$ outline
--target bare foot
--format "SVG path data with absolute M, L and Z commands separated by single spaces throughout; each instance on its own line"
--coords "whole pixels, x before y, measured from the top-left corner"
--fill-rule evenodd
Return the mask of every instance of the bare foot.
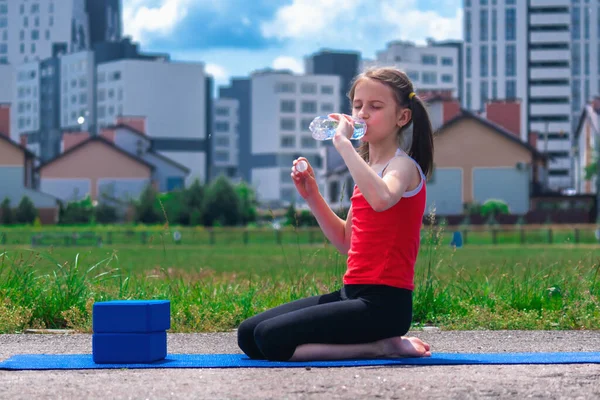
M 415 337 L 393 337 L 379 341 L 383 355 L 388 358 L 409 357 L 431 357 L 430 345 Z

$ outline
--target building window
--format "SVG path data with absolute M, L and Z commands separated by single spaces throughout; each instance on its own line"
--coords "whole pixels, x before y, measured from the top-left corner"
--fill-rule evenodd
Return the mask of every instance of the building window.
M 215 161 L 224 162 L 228 162 L 229 160 L 229 153 L 225 151 L 219 151 L 215 152 Z
M 277 82 L 275 85 L 275 92 L 278 93 L 294 93 L 295 91 L 295 84 L 292 82 Z
M 496 45 L 492 45 L 492 59 L 491 63 L 492 71 L 492 76 L 495 77 L 497 76 L 497 49 Z
M 425 65 L 436 65 L 437 63 L 437 57 L 434 55 L 422 55 L 422 64 Z
M 453 59 L 450 57 L 442 57 L 441 62 L 443 66 L 453 66 Z
M 580 75 L 581 71 L 581 61 L 580 46 L 579 42 L 575 42 L 577 43 L 573 43 L 572 50 L 572 74 L 578 76 L 576 75 Z
M 489 98 L 488 86 L 488 82 L 486 80 L 482 80 L 484 81 L 481 81 L 480 92 L 480 99 L 481 109 L 483 109 Z
M 322 85 L 321 88 L 321 94 L 333 94 L 334 90 L 333 91 L 333 86 L 327 85 Z
M 280 143 L 280 147 L 283 148 L 294 148 L 295 146 L 295 138 L 294 136 L 284 135 L 286 136 L 281 136 Z
M 422 82 L 425 84 L 436 84 L 437 82 L 437 76 L 436 72 L 423 72 L 422 75 Z
M 317 111 L 317 105 L 316 101 L 302 101 L 301 106 L 301 112 L 304 113 L 316 113 Z
M 506 53 L 505 57 L 506 69 L 506 76 L 507 76 L 511 77 L 516 76 L 516 48 L 514 44 L 508 44 L 510 45 L 506 45 Z
M 471 78 L 472 73 L 471 72 L 471 67 L 472 69 L 471 62 L 471 48 L 469 45 L 466 49 L 466 63 L 465 61 L 466 67 L 466 76 L 467 78 Z
M 467 82 L 466 87 L 466 106 L 468 110 L 471 110 L 472 108 L 472 94 L 471 90 L 472 86 L 471 82 Z
M 301 121 L 301 130 L 306 132 L 309 130 L 309 126 L 312 121 L 312 118 L 303 118 Z
M 480 41 L 487 41 L 488 39 L 489 14 L 487 9 L 483 9 L 481 10 L 480 11 Z
M 450 74 L 442 74 L 441 79 L 443 83 L 452 83 L 453 81 L 453 76 Z
M 228 116 L 230 115 L 229 108 L 225 107 L 217 107 L 215 110 L 215 114 L 218 116 Z
M 465 11 L 465 26 L 464 24 L 465 40 L 468 43 L 472 42 L 471 41 L 471 11 Z
M 506 9 L 505 20 L 505 40 L 516 40 L 516 9 L 512 8 L 508 8 L 510 9 Z
M 291 113 L 296 111 L 295 102 L 294 100 L 281 100 L 280 103 L 280 112 Z
M 230 142 L 229 137 L 217 137 L 215 143 L 216 146 L 225 147 L 229 147 Z
M 576 6 L 575 5 L 572 9 L 571 18 L 571 36 L 572 40 L 577 40 L 581 38 L 581 34 L 580 13 L 580 8 Z
M 410 70 L 406 72 L 406 73 L 410 80 L 414 82 L 418 82 L 419 80 L 419 73 L 418 71 Z
M 322 103 L 321 106 L 321 112 L 326 113 L 332 113 L 334 110 L 333 104 L 331 103 Z
M 480 76 L 483 77 L 487 77 L 488 75 L 488 47 L 487 45 L 484 45 L 480 46 Z
M 301 86 L 301 93 L 306 94 L 316 94 L 317 92 L 317 84 L 313 83 L 302 83 Z
M 223 121 L 219 121 L 215 123 L 215 131 L 218 132 L 229 132 L 230 126 L 229 127 L 229 122 Z
M 492 41 L 496 41 L 497 39 L 497 11 L 496 9 L 492 9 L 492 20 L 491 18 L 492 24 L 492 31 L 491 35 L 492 37 Z
M 506 83 L 506 98 L 509 99 L 514 99 L 517 97 L 516 94 L 516 81 L 512 80 L 507 80 Z
M 294 131 L 296 128 L 296 120 L 293 118 L 282 118 L 280 121 L 280 129 L 284 131 Z
M 184 181 L 183 177 L 167 177 L 167 191 L 173 191 L 179 189 L 183 189 L 184 185 Z
M 317 141 L 315 140 L 311 137 L 302 137 L 301 140 L 301 147 L 304 148 L 312 149 L 317 147 Z

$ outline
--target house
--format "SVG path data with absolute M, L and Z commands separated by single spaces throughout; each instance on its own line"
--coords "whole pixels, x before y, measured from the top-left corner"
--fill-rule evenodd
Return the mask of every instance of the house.
M 190 169 L 171 159 L 157 152 L 153 148 L 152 141 L 145 133 L 145 120 L 141 117 L 121 117 L 115 125 L 108 126 L 102 129 L 100 136 L 108 140 L 124 151 L 136 156 L 151 164 L 155 167 L 153 172 L 152 179 L 158 191 L 163 192 L 171 191 L 185 186 L 185 180 L 190 173 Z
M 447 105 L 440 108 L 438 114 L 432 106 L 431 111 L 432 126 L 438 127 L 434 136 L 434 169 L 427 185 L 427 213 L 435 207 L 436 215 L 452 215 L 463 214 L 464 206 L 470 203 L 482 203 L 489 199 L 499 199 L 507 201 L 511 214 L 525 214 L 529 210 L 531 195 L 545 185 L 546 158 L 532 145 L 521 140 L 518 132 L 511 132 L 499 124 L 465 110 L 458 108 L 451 102 L 444 101 Z M 332 208 L 349 206 L 354 183 L 344 164 L 335 153 L 335 149 L 326 149 L 325 196 Z M 496 105 L 492 114 L 505 116 L 501 109 L 502 105 Z
M 38 210 L 40 221 L 44 224 L 50 224 L 58 222 L 59 202 L 57 198 L 37 190 L 34 174 L 35 155 L 25 148 L 11 140 L 6 133 L 0 131 L 0 180 L 3 182 L 0 186 L 0 202 L 7 198 L 9 199 L 12 208 L 16 208 L 24 196 L 27 196 Z
M 598 148 L 599 144 L 597 140 L 600 134 L 600 97 L 597 97 L 583 108 L 574 136 L 574 189 L 577 194 L 592 194 L 597 192 L 596 187 L 596 177 L 592 175 L 591 179 L 586 179 L 586 170 L 597 160 Z
M 120 117 L 116 124 L 104 127 L 98 136 L 91 136 L 86 132 L 65 132 L 63 136 L 61 154 L 39 167 L 41 184 L 49 193 L 53 193 L 65 201 L 78 200 L 89 195 L 94 200 L 126 201 L 137 198 L 149 183 L 162 193 L 184 187 L 186 177 L 191 172 L 188 168 L 154 151 L 151 139 L 144 133 L 145 123 L 144 118 L 128 117 Z
M 53 195 L 66 202 L 80 200 L 88 196 L 94 201 L 104 198 L 108 200 L 125 202 L 131 199 L 136 199 L 147 186 L 152 183 L 152 177 L 155 167 L 147 161 L 120 148 L 110 141 L 100 136 L 92 136 L 69 148 L 56 157 L 42 164 L 38 168 L 41 189 L 45 192 Z
M 429 211 L 434 206 L 437 215 L 454 215 L 463 213 L 464 205 L 484 202 L 489 199 L 499 199 L 507 202 L 511 214 L 526 214 L 530 208 L 530 199 L 536 189 L 545 185 L 547 162 L 546 157 L 530 144 L 523 141 L 514 133 L 489 120 L 462 109 L 461 113 L 443 125 L 436 133 L 434 140 L 435 151 L 433 172 L 428 182 L 427 207 Z

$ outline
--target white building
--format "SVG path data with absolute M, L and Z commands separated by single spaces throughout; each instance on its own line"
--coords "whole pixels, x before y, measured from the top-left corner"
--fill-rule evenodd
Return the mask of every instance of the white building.
M 215 177 L 221 174 L 231 178 L 238 175 L 237 170 L 239 166 L 238 132 L 239 116 L 239 102 L 235 99 L 224 99 L 216 99 L 213 109 L 213 130 L 211 139 L 213 148 L 213 167 L 212 176 Z
M 179 63 L 145 60 L 120 60 L 97 65 L 97 122 L 100 127 L 114 124 L 118 116 L 145 116 L 147 133 L 152 139 L 154 149 L 162 154 L 187 167 L 191 170 L 187 183 L 197 178 L 204 182 L 206 175 L 207 126 L 207 80 L 203 63 Z
M 94 53 L 91 51 L 81 51 L 60 57 L 60 67 L 61 69 L 60 80 L 61 105 L 60 110 L 60 126 L 64 129 L 79 127 L 84 131 L 88 131 L 94 120 L 95 114 L 94 100 L 95 94 L 95 72 Z
M 599 34 L 599 2 L 560 0 L 533 0 L 529 2 L 513 0 L 480 1 L 466 0 L 464 4 L 465 74 L 465 96 L 463 107 L 479 111 L 486 99 L 503 99 L 520 98 L 523 105 L 521 118 L 522 124 L 521 134 L 524 142 L 530 133 L 538 135 L 538 150 L 547 152 L 551 157 L 549 165 L 549 184 L 554 189 L 570 188 L 574 183 L 570 158 L 571 140 L 579 112 L 585 103 L 600 90 L 598 59 Z
M 68 52 L 77 51 L 89 47 L 90 41 L 88 17 L 86 11 L 86 0 L 5 0 L 0 2 L 0 63 L 6 62 L 16 65 L 33 61 L 37 61 L 53 57 L 53 44 L 65 44 L 63 51 Z
M 324 166 L 320 142 L 312 138 L 308 125 L 318 115 L 326 115 L 339 109 L 339 93 L 340 77 L 331 75 L 294 75 L 288 72 L 269 70 L 252 74 L 251 95 L 252 113 L 249 166 L 240 165 L 240 168 L 251 168 L 251 183 L 255 188 L 259 202 L 264 204 L 285 205 L 291 202 L 298 204 L 303 202 L 296 190 L 290 175 L 293 159 L 302 156 L 308 159 L 316 173 L 322 193 Z M 247 159 L 241 156 L 240 160 Z
M 29 62 L 15 67 L 13 76 L 14 86 L 13 99 L 11 109 L 11 136 L 13 140 L 19 141 L 20 133 L 36 131 L 39 129 L 40 117 L 39 100 L 40 86 L 40 66 L 39 62 Z
M 436 45 L 434 41 L 425 46 L 418 46 L 410 42 L 394 41 L 387 44 L 386 50 L 376 52 L 376 60 L 363 59 L 361 70 L 371 67 L 380 66 L 394 66 L 406 72 L 416 89 L 420 91 L 438 91 L 451 92 L 451 97 L 459 98 L 460 62 L 459 51 L 457 47 L 453 47 Z

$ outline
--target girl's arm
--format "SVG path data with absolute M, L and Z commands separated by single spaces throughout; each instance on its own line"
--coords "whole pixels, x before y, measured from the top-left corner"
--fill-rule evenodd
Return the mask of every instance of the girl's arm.
M 320 194 L 306 200 L 320 227 L 327 238 L 341 254 L 347 254 L 350 246 L 351 220 L 352 216 L 351 208 L 348 214 L 346 221 L 337 216 L 329 206 Z

